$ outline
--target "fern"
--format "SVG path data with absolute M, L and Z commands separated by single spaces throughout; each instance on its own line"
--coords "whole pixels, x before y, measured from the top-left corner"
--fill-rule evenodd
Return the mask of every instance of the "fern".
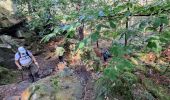
M 58 35 L 55 33 L 51 33 L 43 37 L 41 41 L 39 42 L 47 42 L 52 38 L 56 37 Z

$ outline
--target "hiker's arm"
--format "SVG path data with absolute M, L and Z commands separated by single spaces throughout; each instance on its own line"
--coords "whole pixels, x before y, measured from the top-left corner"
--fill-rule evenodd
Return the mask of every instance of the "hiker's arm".
M 22 67 L 19 63 L 18 60 L 15 60 L 15 64 L 17 65 L 18 69 L 22 69 Z
M 31 55 L 31 57 L 36 65 L 39 67 L 38 63 L 33 55 Z

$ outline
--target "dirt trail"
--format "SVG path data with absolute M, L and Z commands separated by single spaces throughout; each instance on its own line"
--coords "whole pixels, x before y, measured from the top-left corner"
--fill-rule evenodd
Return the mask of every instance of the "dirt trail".
M 14 98 L 19 98 L 22 92 L 32 84 L 28 79 L 29 79 L 28 77 L 24 77 L 24 81 L 20 80 L 20 82 L 7 85 L 0 86 L 0 100 L 3 100 L 1 99 L 5 98 L 5 100 L 10 100 Z M 78 66 L 77 69 L 74 70 L 74 72 L 81 82 L 84 87 L 84 98 L 83 96 L 82 100 L 92 100 L 92 96 L 93 92 L 91 81 L 92 77 L 91 79 L 91 73 L 86 70 L 85 66 L 80 65 L 76 65 Z M 36 56 L 37 60 L 39 63 L 40 67 L 41 67 L 39 71 L 40 75 L 41 78 L 45 78 L 47 76 L 53 75 L 57 73 L 54 70 L 57 64 L 57 61 L 55 60 L 45 60 L 45 56 L 43 55 L 38 55 L 40 56 Z
M 23 79 L 18 80 L 17 79 L 18 83 L 8 84 L 10 85 L 4 85 L 0 86 L 0 100 L 2 100 L 2 98 L 6 97 L 8 100 L 7 96 L 8 97 L 16 96 L 20 96 L 20 95 L 28 86 L 32 84 L 29 80 L 27 75 L 22 75 L 24 76 Z M 41 68 L 40 67 L 39 73 L 41 78 L 43 78 L 52 74 L 54 74 L 56 73 L 52 70 L 55 68 L 56 64 L 55 60 L 45 60 L 44 57 L 45 59 L 44 55 L 38 55 L 40 56 L 36 56 L 38 62 Z M 19 77 L 21 77 L 20 75 Z M 10 100 L 10 97 L 9 99 Z
M 80 79 L 81 82 L 84 87 L 84 95 L 82 99 L 83 100 L 93 100 L 94 94 L 94 84 L 92 76 L 92 73 L 91 72 L 87 71 L 85 66 L 82 65 L 78 67 L 77 68 L 75 71 L 75 72 Z
M 76 65 L 74 72 L 81 82 L 84 87 L 84 98 L 83 96 L 82 100 L 93 100 L 94 94 L 94 84 L 92 76 L 92 73 L 87 71 L 85 66 L 81 65 Z M 11 100 L 11 97 L 19 97 L 24 90 L 32 84 L 33 83 L 29 82 L 28 77 L 24 77 L 24 80 L 20 80 L 20 82 L 12 84 L 0 86 L 0 100 L 5 97 L 8 98 L 5 100 Z M 36 56 L 38 64 L 39 62 L 40 68 L 39 73 L 41 78 L 44 78 L 48 76 L 56 74 L 56 72 L 54 70 L 57 65 L 58 61 L 56 59 L 50 60 L 51 59 L 47 60 L 45 59 L 48 54 L 43 54 Z M 48 47 L 44 48 L 44 49 L 46 52 L 50 51 Z M 100 45 L 100 47 L 104 46 L 102 45 L 101 45 L 103 42 L 102 40 L 102 43 L 99 43 Z M 107 44 L 110 45 L 110 43 Z

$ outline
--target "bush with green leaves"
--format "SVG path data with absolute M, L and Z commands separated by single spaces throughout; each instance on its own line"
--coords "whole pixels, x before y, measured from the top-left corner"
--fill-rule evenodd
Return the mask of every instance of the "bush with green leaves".
M 107 67 L 107 68 L 104 69 L 103 73 L 103 77 L 102 77 L 98 80 L 97 80 L 96 84 L 96 88 L 95 90 L 100 92 L 96 92 L 96 98 L 100 98 L 102 100 L 105 98 L 103 97 L 109 97 L 107 98 L 112 99 L 118 95 L 121 97 L 128 99 L 132 99 L 131 88 L 132 85 L 138 82 L 137 76 L 132 73 L 134 66 L 130 61 L 124 58 L 124 54 L 128 54 L 128 49 L 122 46 L 118 45 L 113 45 L 111 49 L 110 49 L 113 56 L 113 57 L 109 63 Z
M 160 52 L 161 52 L 163 48 L 161 47 L 163 47 L 170 43 L 169 41 L 170 39 L 170 32 L 168 31 L 164 31 L 166 32 L 162 32 L 161 34 L 158 34 L 149 38 L 147 41 L 148 45 L 147 43 L 147 47 L 158 54 L 160 54 Z

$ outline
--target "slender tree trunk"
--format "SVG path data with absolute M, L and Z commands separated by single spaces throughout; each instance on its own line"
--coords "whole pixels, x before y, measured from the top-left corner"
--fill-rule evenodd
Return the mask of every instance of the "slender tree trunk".
M 128 39 L 127 34 L 128 34 L 126 30 L 125 35 L 125 45 L 126 47 L 128 43 Z M 129 26 L 128 25 L 129 18 L 127 17 L 126 17 L 126 29 L 127 31 Z M 130 11 L 129 7 L 128 6 L 127 11 Z M 129 1 L 130 3 L 130 0 Z
M 81 24 L 81 25 L 78 29 L 79 41 L 80 39 L 80 41 L 84 39 L 84 22 L 80 20 Z M 79 12 L 80 11 L 81 3 L 80 1 L 77 5 L 76 10 Z
M 125 45 L 126 47 L 128 43 L 127 32 L 125 32 L 125 39 L 124 37 L 125 41 Z M 128 24 L 129 18 L 127 16 L 126 25 L 126 29 L 128 29 Z
M 80 26 L 78 29 L 79 35 L 79 39 L 80 41 L 84 39 L 84 25 Z
M 161 33 L 163 29 L 163 24 L 160 25 L 159 33 Z
M 98 49 L 99 47 L 99 43 L 97 39 L 96 44 Z

